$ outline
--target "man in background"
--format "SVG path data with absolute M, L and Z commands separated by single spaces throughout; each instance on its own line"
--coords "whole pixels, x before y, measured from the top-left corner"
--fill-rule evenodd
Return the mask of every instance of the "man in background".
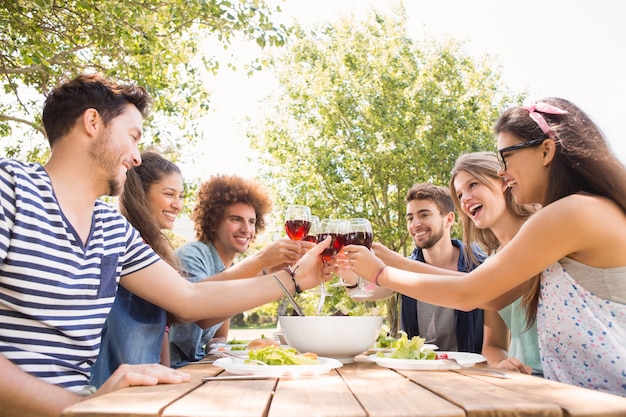
M 197 240 L 186 244 L 179 248 L 176 253 L 180 262 L 183 275 L 191 281 L 198 281 L 215 275 L 234 265 L 237 257 L 247 252 L 257 233 L 263 231 L 266 225 L 265 217 L 270 211 L 272 204 L 266 189 L 259 183 L 233 175 L 219 175 L 211 178 L 200 186 L 192 216 Z M 175 369 L 205 357 L 212 342 L 227 342 L 230 318 L 218 323 L 183 323 L 175 324 L 170 327 L 169 337 L 171 366 Z M 237 264 L 237 269 L 246 269 L 246 273 L 239 276 L 258 275 L 281 270 L 286 266 L 294 264 L 314 244 L 310 242 L 280 239 Z
M 415 272 L 429 272 L 424 269 L 424 264 L 455 271 L 466 272 L 474 268 L 465 258 L 463 244 L 460 240 L 451 238 L 451 230 L 455 220 L 454 204 L 447 188 L 426 183 L 419 183 L 410 188 L 406 197 L 406 215 L 407 229 L 413 240 L 416 247 L 410 257 L 406 258 L 376 242 L 372 246 L 375 253 L 386 265 Z M 436 344 L 443 351 L 460 351 L 481 353 L 483 340 L 484 311 L 479 308 L 468 312 L 442 307 L 419 301 L 405 295 L 401 295 L 401 328 L 409 337 L 418 336 L 426 339 L 426 343 Z M 369 300 L 388 298 L 396 293 L 388 289 L 377 287 Z M 484 260 L 483 253 L 477 253 L 477 259 Z

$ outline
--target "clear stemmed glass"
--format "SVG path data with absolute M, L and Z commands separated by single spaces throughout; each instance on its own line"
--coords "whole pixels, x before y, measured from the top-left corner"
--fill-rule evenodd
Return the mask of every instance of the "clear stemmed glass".
M 341 251 L 336 255 L 336 259 L 337 271 L 338 281 L 329 285 L 332 287 L 345 287 L 348 285 L 343 278 L 343 270 L 350 267 L 347 259 Z
M 332 240 L 329 247 L 324 250 L 321 255 L 323 262 L 326 264 L 332 260 L 337 255 L 344 245 L 347 231 L 348 224 L 345 220 L 329 219 L 323 219 L 320 223 L 316 238 L 317 243 L 321 242 L 331 235 Z M 329 294 L 326 290 L 324 282 L 320 287 L 320 294 L 329 295 Z
M 343 269 L 349 266 L 348 262 L 340 248 L 335 255 L 335 262 L 338 267 L 337 269 L 338 281 L 332 284 L 331 283 L 331 287 L 343 287 L 347 286 L 347 285 L 343 278 L 342 273 Z M 349 231 L 350 226 L 348 220 L 337 220 L 343 223 L 341 226 L 342 227 L 341 232 L 343 236 L 341 248 L 346 244 L 347 235 Z
M 285 218 L 285 230 L 290 239 L 295 240 L 303 240 L 307 235 L 311 226 L 311 212 L 309 206 L 299 205 L 291 205 L 287 207 Z
M 353 218 L 348 221 L 349 225 L 349 229 L 346 238 L 345 245 L 361 245 L 371 249 L 373 238 L 373 234 L 371 224 L 367 219 L 361 218 Z M 354 298 L 363 298 L 371 296 L 373 292 L 373 290 L 366 288 L 362 277 L 358 276 L 357 286 L 355 289 L 349 290 L 349 295 Z
M 302 240 L 314 243 L 317 243 L 317 237 L 318 231 L 320 227 L 320 220 L 318 216 L 312 215 L 310 217 L 310 222 L 311 224 L 309 230 L 307 234 Z

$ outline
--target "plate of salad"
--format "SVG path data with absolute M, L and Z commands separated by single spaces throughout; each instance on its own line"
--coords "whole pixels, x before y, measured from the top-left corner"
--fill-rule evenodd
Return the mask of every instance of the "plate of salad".
M 381 331 L 378 337 L 373 346 L 367 351 L 374 352 L 392 352 L 396 350 L 399 344 L 404 344 L 409 342 L 407 336 L 405 332 L 400 332 L 401 336 L 400 338 L 394 338 L 390 336 L 385 332 Z M 438 345 L 424 343 L 422 338 L 421 350 L 425 350 L 429 349 L 434 351 L 439 349 Z M 417 345 L 415 344 L 411 348 L 416 349 Z M 398 342 L 399 340 L 403 340 L 403 342 Z M 416 341 L 416 343 L 420 343 Z
M 407 335 L 403 333 L 400 338 L 390 344 L 391 351 L 387 352 L 382 351 L 372 355 L 368 356 L 368 359 L 384 367 L 407 370 L 437 370 L 458 369 L 465 366 L 473 366 L 474 364 L 486 361 L 486 358 L 478 354 L 463 352 L 437 352 L 425 344 L 425 339 L 418 336 L 408 339 Z M 455 361 L 449 361 L 444 359 L 452 359 Z
M 210 350 L 216 350 L 220 349 L 222 350 L 241 351 L 246 350 L 248 345 L 252 340 L 246 340 L 232 339 L 227 342 L 215 342 L 209 345 Z
M 332 358 L 317 357 L 317 355 L 308 353 L 304 354 L 298 353 L 295 349 L 276 346 L 268 346 L 261 349 L 251 350 L 248 352 L 249 358 L 243 358 L 230 357 L 217 359 L 214 363 L 215 366 L 221 367 L 228 372 L 241 375 L 249 375 L 273 377 L 307 377 L 320 375 L 342 366 L 341 362 Z M 259 364 L 255 361 L 261 361 L 267 365 Z
M 445 370 L 460 369 L 467 366 L 472 366 L 478 363 L 485 362 L 486 358 L 479 354 L 464 352 L 436 352 L 432 357 L 424 359 L 404 359 L 387 356 L 380 356 L 376 354 L 371 355 L 367 358 L 380 366 L 400 370 Z M 446 359 L 455 359 L 457 363 L 445 360 Z
M 238 343 L 241 341 L 235 340 L 236 343 L 214 343 L 209 346 L 208 354 L 217 355 L 219 356 L 223 351 L 229 351 L 231 355 L 234 355 L 243 358 L 249 358 L 249 350 L 259 349 L 269 345 L 279 346 L 278 342 L 273 339 L 265 338 L 263 338 L 246 341 L 246 343 Z M 287 345 L 280 345 L 284 347 L 290 347 Z

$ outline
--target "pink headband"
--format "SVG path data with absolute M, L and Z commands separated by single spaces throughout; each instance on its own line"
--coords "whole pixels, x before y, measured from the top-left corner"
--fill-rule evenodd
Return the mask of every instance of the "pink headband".
M 529 115 L 536 123 L 547 136 L 554 139 L 554 133 L 552 129 L 547 122 L 541 113 L 552 114 L 558 115 L 567 114 L 568 112 L 557 107 L 543 102 L 534 102 L 529 105 L 524 107 L 529 113 Z

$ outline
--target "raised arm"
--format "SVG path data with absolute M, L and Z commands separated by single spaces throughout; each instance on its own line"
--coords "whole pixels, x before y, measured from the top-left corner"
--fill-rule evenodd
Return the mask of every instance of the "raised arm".
M 265 276 L 225 281 L 206 280 L 201 282 L 192 283 L 184 279 L 162 260 L 148 267 L 123 277 L 121 283 L 132 292 L 172 313 L 183 320 L 192 322 L 213 317 L 227 317 L 281 298 L 284 295 L 271 276 Z M 306 253 L 294 266 L 295 280 L 301 290 L 310 289 L 331 278 L 329 271 L 325 269 L 320 257 L 321 251 L 331 243 L 329 238 Z M 280 271 L 275 274 L 287 288 L 295 292 L 294 281 L 287 271 Z
M 464 273 L 434 266 L 423 262 L 419 262 L 405 257 L 379 243 L 375 242 L 372 245 L 372 249 L 375 255 L 384 262 L 385 265 L 411 272 L 427 274 L 448 275 L 464 275 Z
M 295 264 L 307 251 L 315 246 L 315 243 L 304 241 L 296 241 L 288 239 L 279 239 L 263 248 L 263 249 L 237 263 L 211 278 L 213 280 L 224 280 L 245 278 L 260 275 L 264 269 L 267 272 L 276 272 L 281 270 L 286 266 Z
M 585 255 L 596 258 L 598 268 L 612 266 L 607 256 L 593 248 L 606 246 L 605 242 L 624 241 L 624 237 L 619 235 L 619 231 L 608 225 L 610 221 L 598 222 L 589 222 L 590 218 L 606 218 L 609 212 L 623 219 L 623 214 L 619 213 L 617 208 L 606 201 L 598 206 L 598 197 L 570 196 L 548 205 L 528 220 L 509 244 L 476 269 L 462 277 L 450 275 L 419 274 L 388 267 L 379 275 L 379 284 L 383 286 L 426 302 L 467 311 L 484 305 L 508 291 L 512 290 L 560 259 L 571 254 L 581 260 Z M 352 262 L 355 272 L 371 280 L 385 264 L 366 249 L 355 246 L 348 246 L 344 249 Z M 574 229 L 578 233 L 570 233 Z

